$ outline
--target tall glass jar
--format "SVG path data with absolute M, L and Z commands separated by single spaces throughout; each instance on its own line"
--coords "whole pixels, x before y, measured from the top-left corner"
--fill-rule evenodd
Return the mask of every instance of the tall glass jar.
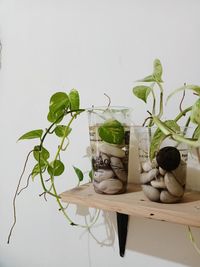
M 86 110 L 88 111 L 89 127 L 90 142 L 91 152 L 92 172 L 94 189 L 97 193 L 106 194 L 117 194 L 124 193 L 127 187 L 128 171 L 129 148 L 130 130 L 130 125 L 131 121 L 130 116 L 131 112 L 129 108 L 125 107 L 119 107 L 112 106 L 108 107 L 96 107 Z

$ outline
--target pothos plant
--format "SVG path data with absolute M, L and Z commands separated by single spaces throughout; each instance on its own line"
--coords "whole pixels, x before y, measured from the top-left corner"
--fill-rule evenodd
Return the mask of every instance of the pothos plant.
M 153 73 L 138 81 L 139 85 L 135 86 L 133 89 L 133 94 L 137 97 L 142 100 L 146 103 L 151 94 L 153 101 L 151 113 L 149 110 L 148 113 L 149 115 L 146 119 L 143 124 L 151 128 L 153 125 L 157 126 L 157 130 L 155 132 L 151 142 L 149 154 L 151 161 L 155 156 L 156 152 L 162 142 L 166 137 L 170 137 L 176 141 L 185 143 L 189 146 L 199 148 L 200 146 L 200 86 L 196 85 L 188 84 L 181 87 L 175 90 L 167 97 L 167 101 L 178 92 L 183 92 L 182 98 L 178 104 L 180 110 L 178 114 L 172 119 L 163 121 L 162 117 L 163 113 L 164 102 L 163 97 L 164 92 L 163 87 L 163 81 L 162 77 L 163 69 L 161 63 L 159 59 L 155 59 L 153 65 Z M 182 109 L 182 105 L 184 98 L 186 89 L 192 91 L 197 98 L 197 100 L 191 105 Z M 184 130 L 181 134 L 180 127 L 180 121 L 183 117 L 186 118 L 185 129 L 192 124 L 194 129 L 192 137 L 188 138 L 184 136 Z M 145 124 L 149 121 L 148 125 Z M 158 110 L 157 112 L 156 107 Z
M 30 179 L 34 180 L 37 176 L 38 179 L 39 177 L 43 192 L 39 195 L 44 197 L 46 201 L 47 195 L 55 198 L 58 204 L 60 210 L 68 221 L 70 225 L 79 226 L 89 228 L 97 221 L 99 215 L 99 211 L 96 211 L 96 213 L 89 225 L 87 224 L 83 225 L 73 222 L 73 221 L 68 214 L 66 208 L 62 203 L 56 188 L 55 177 L 60 176 L 64 173 L 66 163 L 62 162 L 62 152 L 66 151 L 70 143 L 69 138 L 72 131 L 72 124 L 85 109 L 80 108 L 80 98 L 79 93 L 76 89 L 72 89 L 69 93 L 63 92 L 57 92 L 51 96 L 49 104 L 49 111 L 47 117 L 47 119 L 50 124 L 45 130 L 41 129 L 32 130 L 22 135 L 18 140 L 30 140 L 35 139 L 38 143 L 31 149 L 26 158 L 22 173 L 19 179 L 13 200 L 14 219 L 13 224 L 10 230 L 7 243 L 9 243 L 17 219 L 16 210 L 16 200 L 18 195 L 29 186 Z M 99 131 L 99 135 L 103 141 L 110 143 L 116 144 L 122 141 L 125 135 L 124 128 L 120 122 L 113 119 L 114 120 L 105 121 L 98 130 Z M 22 179 L 25 173 L 26 167 L 30 156 L 34 157 L 35 164 L 32 170 L 28 176 L 26 186 L 20 189 Z M 58 140 L 57 150 L 55 154 L 52 156 L 47 148 L 48 143 L 47 140 L 49 135 L 53 135 Z M 78 185 L 83 181 L 84 175 L 81 169 L 73 166 L 75 173 L 78 178 Z M 92 171 L 90 171 L 89 176 L 90 182 L 92 179 Z M 110 107 L 110 97 L 107 109 L 108 111 Z
M 50 123 L 49 127 L 44 130 L 42 129 L 38 129 L 30 131 L 22 135 L 18 140 L 25 140 L 36 139 L 38 142 L 38 144 L 34 146 L 28 154 L 25 163 L 24 167 L 17 186 L 13 201 L 14 215 L 14 221 L 9 234 L 8 239 L 8 244 L 14 227 L 16 223 L 16 199 L 21 191 L 28 187 L 29 181 L 31 177 L 34 180 L 37 175 L 40 180 L 43 191 L 40 196 L 44 196 L 45 200 L 47 195 L 49 195 L 55 198 L 59 206 L 59 210 L 62 212 L 71 225 L 76 225 L 71 219 L 68 215 L 65 208 L 62 204 L 55 185 L 55 177 L 62 175 L 65 169 L 65 164 L 62 162 L 61 157 L 62 152 L 66 150 L 69 144 L 69 136 L 72 130 L 71 126 L 73 122 L 84 110 L 80 108 L 80 100 L 78 91 L 76 89 L 72 89 L 69 93 L 63 92 L 58 92 L 52 95 L 50 99 L 49 106 L 49 111 L 47 117 L 49 123 Z M 30 156 L 34 156 L 35 164 L 28 177 L 26 186 L 24 188 L 20 189 L 21 180 L 25 172 L 27 163 Z M 52 156 L 48 150 L 46 142 L 49 135 L 54 135 L 58 140 L 58 145 L 56 153 Z M 83 172 L 79 168 L 75 167 L 74 168 L 80 183 L 83 179 Z M 49 178 L 46 180 L 47 176 Z
M 199 162 L 200 164 L 200 86 L 191 84 L 185 84 L 179 88 L 174 90 L 167 98 L 167 102 L 175 95 L 179 92 L 183 92 L 182 98 L 178 101 L 179 111 L 173 119 L 165 120 L 162 119 L 163 111 L 163 95 L 164 91 L 163 88 L 163 84 L 162 73 L 163 71 L 161 63 L 159 59 L 155 59 L 153 65 L 153 73 L 138 81 L 139 85 L 135 86 L 133 89 L 133 94 L 138 98 L 147 103 L 151 94 L 153 101 L 152 108 L 151 112 L 147 111 L 149 115 L 144 121 L 143 126 L 149 127 L 149 133 L 151 134 L 151 126 L 158 126 L 151 138 L 149 153 L 150 159 L 153 160 L 161 144 L 165 138 L 169 137 L 174 140 L 178 143 L 181 142 L 186 143 L 190 147 L 195 147 L 197 154 Z M 189 106 L 183 108 L 183 103 L 186 91 L 191 91 L 196 97 L 195 101 Z M 195 241 L 190 227 L 188 225 L 188 235 L 191 242 L 196 251 L 200 254 L 200 249 L 197 245 Z M 188 128 L 189 125 L 193 130 L 192 136 L 189 138 L 185 137 L 185 134 Z M 180 120 L 181 122 L 183 117 L 185 122 L 183 128 L 184 130 L 180 131 Z M 158 112 L 156 109 L 157 106 Z

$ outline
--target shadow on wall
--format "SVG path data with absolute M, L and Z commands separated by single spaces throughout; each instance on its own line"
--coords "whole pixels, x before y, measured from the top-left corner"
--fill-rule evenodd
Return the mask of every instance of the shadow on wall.
M 188 231 L 186 226 L 179 225 L 165 222 L 161 222 L 153 220 L 140 218 L 135 218 L 131 215 L 129 219 L 128 235 L 127 240 L 125 257 L 130 257 L 129 251 L 132 251 L 151 256 L 165 260 L 182 264 L 187 266 L 194 267 L 199 267 L 200 257 L 194 249 L 189 239 Z M 116 215 L 114 212 L 106 212 L 102 211 L 103 220 L 92 227 L 89 232 L 89 238 L 94 240 L 101 247 L 114 247 L 115 240 L 118 245 Z M 196 238 L 197 244 L 200 237 L 199 232 L 197 228 L 194 228 L 193 231 Z M 90 259 L 90 246 L 88 246 L 88 256 Z M 89 231 L 84 231 L 80 238 L 85 234 Z M 97 236 L 97 233 L 101 233 L 100 237 Z M 113 253 L 119 253 L 116 249 Z M 99 230 L 100 226 L 102 228 L 100 232 Z M 99 231 L 95 231 L 96 228 Z

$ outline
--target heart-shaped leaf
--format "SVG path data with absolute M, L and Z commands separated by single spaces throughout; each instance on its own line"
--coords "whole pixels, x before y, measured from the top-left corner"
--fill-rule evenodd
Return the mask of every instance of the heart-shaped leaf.
M 80 182 L 83 180 L 84 176 L 82 171 L 78 168 L 74 166 L 73 167 L 75 172 Z
M 47 169 L 48 173 L 52 176 L 59 176 L 63 173 L 65 168 L 63 163 L 59 160 L 53 160 L 55 161 L 51 162 Z
M 66 138 L 71 132 L 72 130 L 73 129 L 69 127 L 64 125 L 58 125 L 57 127 L 56 125 L 55 131 L 54 129 L 56 135 L 59 137 L 63 137 L 65 135 Z
M 116 120 L 109 120 L 104 123 L 104 124 L 99 127 L 98 132 L 101 139 L 106 142 L 113 144 L 122 144 L 124 140 L 124 134 L 125 136 L 124 128 L 120 122 Z
M 33 130 L 26 133 L 21 136 L 18 140 L 33 139 L 39 138 L 41 139 L 43 132 L 43 130 L 41 129 L 37 129 L 39 130 Z
M 191 114 L 191 116 L 190 117 L 192 122 L 196 124 L 200 125 L 200 98 L 199 98 L 192 107 Z
M 152 89 L 148 86 L 147 86 L 139 85 L 141 86 L 137 86 L 133 88 L 133 94 L 137 97 L 142 100 L 146 103 L 147 101 L 148 96 Z
M 58 111 L 63 111 L 63 110 L 68 108 L 69 106 L 69 100 L 68 95 L 64 92 L 58 92 L 53 95 L 52 95 L 50 99 L 49 110 L 52 113 L 56 113 Z

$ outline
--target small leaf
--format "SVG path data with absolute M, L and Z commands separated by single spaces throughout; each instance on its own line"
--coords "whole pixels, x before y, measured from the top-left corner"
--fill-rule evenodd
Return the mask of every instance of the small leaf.
M 80 105 L 80 99 L 78 91 L 76 89 L 72 89 L 69 94 L 70 109 L 71 111 L 76 110 L 78 110 Z
M 53 160 L 55 161 L 51 162 L 47 169 L 48 173 L 52 176 L 59 176 L 63 173 L 65 168 L 63 163 L 59 160 Z
M 93 179 L 93 170 L 90 170 L 89 175 L 90 180 L 92 181 Z
M 40 146 L 35 146 L 34 148 L 33 155 L 37 162 L 38 160 L 39 162 L 39 153 L 40 155 L 40 162 L 41 160 L 46 161 L 50 156 L 50 154 L 48 150 L 43 147 L 42 147 L 40 151 Z
M 55 93 L 55 94 L 51 96 L 50 100 L 49 109 L 51 113 L 57 113 L 58 111 L 62 111 L 67 108 L 69 107 L 69 99 L 67 94 L 63 92 L 59 92 Z
M 64 135 L 66 130 L 66 137 L 71 133 L 72 129 L 72 128 L 69 127 L 64 125 L 59 125 L 57 126 L 56 126 L 55 130 L 54 130 L 56 135 L 59 137 L 63 137 Z
M 142 86 L 137 86 L 133 88 L 133 94 L 137 97 L 142 100 L 146 103 L 148 96 L 152 89 L 150 87 L 141 85 Z
M 41 129 L 36 130 L 30 131 L 21 136 L 18 140 L 19 142 L 19 140 L 32 139 L 40 138 L 41 139 L 43 132 L 43 130 Z
M 124 134 L 125 136 L 124 128 L 120 122 L 116 120 L 109 120 L 104 123 L 104 124 L 99 127 L 98 132 L 101 139 L 106 142 L 113 144 L 122 144 L 124 140 Z
M 52 123 L 56 122 L 57 123 L 61 122 L 64 116 L 64 111 L 60 110 L 54 113 L 50 111 L 49 112 L 47 117 L 48 121 Z
M 84 176 L 82 171 L 78 168 L 74 166 L 73 167 L 75 172 L 80 182 L 83 181 Z
M 193 123 L 200 125 L 200 99 L 198 99 L 192 107 L 190 118 Z
M 200 137 L 200 126 L 197 126 L 193 134 L 192 138 L 197 139 L 199 139 Z
M 40 168 L 38 162 L 34 167 L 31 173 L 32 179 L 33 181 L 34 179 L 40 172 Z M 46 168 L 46 166 L 41 166 L 41 171 L 44 172 Z
M 144 78 L 140 80 L 137 81 L 139 82 L 155 82 L 156 81 L 154 76 L 152 75 L 148 75 L 150 76 L 147 76 Z
M 153 159 L 156 155 L 156 153 L 159 149 L 161 144 L 166 137 L 166 135 L 158 128 L 157 128 L 152 138 L 150 146 L 150 159 L 153 160 Z M 168 120 L 163 123 L 173 131 L 176 132 L 180 132 L 180 129 L 179 125 L 174 121 L 172 120 Z
M 153 77 L 155 78 L 155 81 L 159 82 L 163 82 L 162 79 L 162 67 L 161 63 L 159 59 L 155 59 L 154 62 L 153 66 L 154 65 Z

